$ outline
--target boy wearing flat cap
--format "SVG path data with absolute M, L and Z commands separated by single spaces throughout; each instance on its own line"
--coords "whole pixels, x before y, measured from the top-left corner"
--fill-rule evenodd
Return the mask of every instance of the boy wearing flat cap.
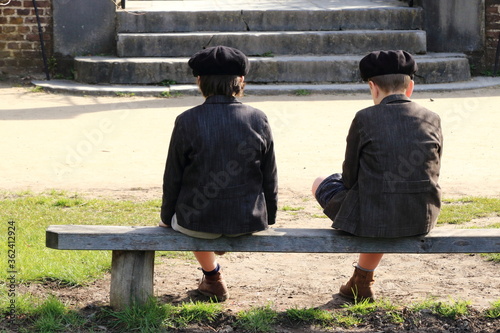
M 266 115 L 261 111 L 241 103 L 235 98 L 242 95 L 244 86 L 244 76 L 248 74 L 249 64 L 247 57 L 239 50 L 222 45 L 205 49 L 193 55 L 188 62 L 205 99 L 204 103 L 184 112 L 177 117 L 171 138 L 164 175 L 160 226 L 171 227 L 175 230 L 193 237 L 211 239 L 223 236 L 234 237 L 266 229 L 275 222 L 277 209 L 277 174 L 272 133 Z M 218 252 L 194 252 L 204 274 L 198 289 L 200 293 L 220 301 L 226 300 L 229 294 L 215 256 Z
M 413 75 L 418 70 L 414 59 L 408 52 L 400 51 L 379 51 L 370 53 L 361 60 L 359 66 L 362 79 L 368 82 L 373 100 L 375 105 L 359 111 L 355 116 L 348 133 L 346 151 L 341 173 L 317 178 L 313 184 L 312 191 L 325 213 L 333 222 L 332 227 L 339 229 L 358 236 L 391 238 L 426 234 L 434 227 L 440 210 L 441 191 L 438 182 L 443 144 L 443 140 L 439 116 L 410 100 L 414 88 Z M 373 300 L 375 296 L 372 288 L 374 271 L 382 259 L 383 253 L 361 253 L 354 272 L 350 280 L 340 288 L 340 294 L 351 299 L 366 299 Z

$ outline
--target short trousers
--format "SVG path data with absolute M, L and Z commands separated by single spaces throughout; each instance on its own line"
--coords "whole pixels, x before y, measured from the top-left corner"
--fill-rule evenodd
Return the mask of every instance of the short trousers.
M 211 233 L 191 230 L 183 227 L 178 224 L 177 221 L 176 214 L 174 214 L 171 221 L 171 227 L 176 231 L 195 238 L 208 239 L 215 239 L 220 237 L 224 235 L 224 236 L 231 237 L 236 237 L 252 233 L 244 233 L 231 235 L 216 233 Z
M 318 187 L 315 194 L 316 199 L 322 208 L 325 208 L 328 202 L 338 193 L 342 191 L 347 190 L 343 182 L 341 173 L 336 173 L 329 176 L 322 181 Z

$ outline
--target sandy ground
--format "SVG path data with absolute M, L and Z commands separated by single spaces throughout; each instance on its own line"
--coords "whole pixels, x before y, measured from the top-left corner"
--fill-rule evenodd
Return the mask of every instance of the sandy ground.
M 159 198 L 162 176 L 169 139 L 175 117 L 184 110 L 202 102 L 202 97 L 181 97 L 168 99 L 137 97 L 81 97 L 30 92 L 26 89 L 0 85 L 0 150 L 3 157 L 0 166 L 0 189 L 9 191 L 61 189 L 96 196 L 145 199 Z M 279 211 L 277 227 L 299 227 L 330 228 L 330 220 L 310 217 L 322 213 L 310 195 L 310 185 L 316 176 L 340 171 L 348 128 L 356 111 L 372 104 L 367 94 L 349 95 L 277 96 L 245 96 L 242 101 L 265 111 L 270 119 L 275 138 L 280 187 L 280 206 L 287 205 L 305 208 L 297 213 Z M 415 93 L 413 99 L 441 115 L 445 141 L 443 163 L 440 183 L 446 198 L 468 196 L 466 195 L 500 197 L 500 141 L 497 134 L 500 129 L 500 88 L 442 93 Z M 233 297 L 225 305 L 234 310 L 271 302 L 278 308 L 318 306 L 325 307 L 337 306 L 344 301 L 333 295 L 352 272 L 351 262 L 356 260 L 356 255 L 231 253 L 220 258 Z M 402 304 L 430 296 L 471 300 L 475 306 L 483 307 L 500 298 L 500 282 L 499 265 L 488 262 L 476 255 L 387 255 L 377 272 L 377 290 L 381 296 Z M 160 258 L 155 277 L 155 293 L 163 299 L 174 302 L 194 297 L 194 290 L 200 274 L 193 262 Z M 107 301 L 107 279 L 85 288 L 53 291 L 79 304 Z M 499 216 L 476 222 L 482 225 L 499 221 Z

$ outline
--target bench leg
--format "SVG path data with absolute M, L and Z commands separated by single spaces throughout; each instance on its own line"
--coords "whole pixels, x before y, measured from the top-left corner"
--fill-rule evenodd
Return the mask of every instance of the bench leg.
M 147 301 L 149 297 L 153 296 L 153 283 L 154 261 L 155 251 L 112 251 L 111 283 L 110 290 L 110 304 L 113 309 L 121 310 L 133 304 L 143 304 Z

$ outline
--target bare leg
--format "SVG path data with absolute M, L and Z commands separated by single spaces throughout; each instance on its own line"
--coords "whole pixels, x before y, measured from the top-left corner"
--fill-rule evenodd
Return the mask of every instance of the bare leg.
M 198 261 L 203 270 L 207 272 L 213 271 L 217 267 L 217 263 L 216 258 L 214 252 L 197 251 L 193 251 L 193 253 Z
M 382 253 L 360 253 L 358 261 L 358 266 L 366 270 L 375 270 L 379 264 L 384 254 Z
M 204 271 L 203 277 L 198 287 L 198 291 L 202 294 L 209 297 L 214 299 L 218 302 L 223 302 L 229 297 L 229 293 L 225 282 L 222 275 L 221 271 L 214 272 L 218 266 L 214 252 L 195 251 L 193 252 L 199 263 Z

